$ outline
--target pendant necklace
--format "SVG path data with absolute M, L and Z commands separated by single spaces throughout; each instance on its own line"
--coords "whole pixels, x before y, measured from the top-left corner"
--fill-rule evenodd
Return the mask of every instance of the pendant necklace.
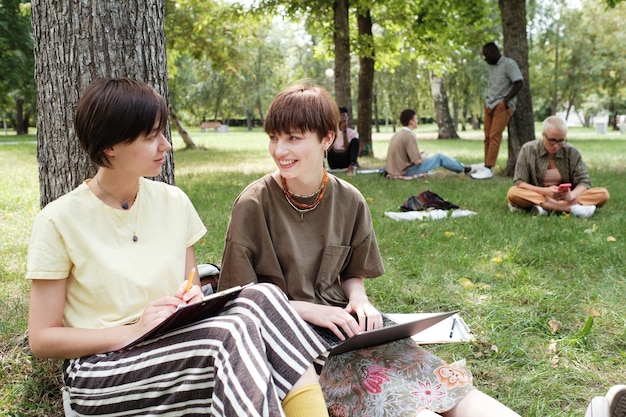
M 135 209 L 135 227 L 131 228 L 118 214 L 116 209 L 112 208 L 111 209 L 117 218 L 132 234 L 132 239 L 133 243 L 138 241 L 138 237 L 135 231 L 137 224 L 139 212 L 139 192 L 137 192 L 137 194 L 135 198 L 135 202 L 134 206 L 136 206 Z
M 101 185 L 99 181 L 99 177 L 97 173 L 95 177 L 99 190 L 105 195 L 105 196 L 111 200 L 115 200 L 119 202 L 122 209 L 127 210 L 129 209 L 130 205 L 129 206 L 129 201 L 133 201 L 135 200 L 137 196 L 138 190 L 129 198 L 124 200 L 120 200 L 114 197 L 105 190 Z
M 118 214 L 116 209 L 112 207 L 109 207 L 112 211 L 115 216 L 132 234 L 132 242 L 138 242 L 138 237 L 135 231 L 137 225 L 139 210 L 139 187 L 133 198 L 134 205 L 136 205 L 135 216 L 135 227 L 131 228 Z M 111 199 L 115 199 L 103 189 L 99 182 L 97 174 L 95 178 L 97 184 L 99 188 L 105 195 Z M 127 201 L 121 201 L 121 207 L 124 211 L 129 209 L 129 205 Z
M 300 214 L 300 222 L 304 221 L 303 215 L 315 209 L 319 205 L 323 198 L 327 187 L 328 179 L 326 170 L 324 168 L 322 181 L 319 190 L 309 195 L 303 196 L 293 193 L 288 188 L 287 183 L 285 178 L 281 176 L 281 179 L 283 187 L 283 193 L 287 201 L 291 206 L 295 210 Z M 293 197 L 310 198 L 314 196 L 317 195 L 316 199 L 310 204 L 301 203 L 295 200 Z

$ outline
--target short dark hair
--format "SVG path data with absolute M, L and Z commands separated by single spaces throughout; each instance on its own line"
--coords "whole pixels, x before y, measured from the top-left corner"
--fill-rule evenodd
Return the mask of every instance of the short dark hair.
M 493 50 L 497 52 L 499 52 L 499 49 L 496 43 L 494 42 L 488 42 L 483 46 L 483 50 L 487 49 L 489 50 Z
M 337 135 L 339 120 L 339 109 L 334 100 L 326 90 L 319 86 L 310 84 L 298 84 L 287 88 L 278 94 L 270 104 L 264 123 L 265 132 L 270 135 L 274 134 L 294 132 L 316 132 L 320 141 L 332 130 Z
M 348 113 L 348 109 L 346 107 L 342 106 L 340 108 L 339 106 L 339 111 L 340 115 L 342 113 Z
M 99 166 L 110 167 L 110 162 L 104 151 L 115 144 L 126 142 L 130 143 L 137 139 L 141 134 L 147 134 L 153 131 L 155 121 L 159 122 L 159 131 L 167 125 L 168 115 L 167 105 L 164 99 L 154 88 L 143 82 L 128 78 L 105 78 L 96 81 L 89 85 L 83 93 L 76 108 L 75 117 L 75 129 L 80 143 L 92 162 Z
M 416 111 L 412 109 L 404 109 L 400 114 L 400 121 L 403 127 L 404 126 L 408 126 L 409 122 L 417 115 Z

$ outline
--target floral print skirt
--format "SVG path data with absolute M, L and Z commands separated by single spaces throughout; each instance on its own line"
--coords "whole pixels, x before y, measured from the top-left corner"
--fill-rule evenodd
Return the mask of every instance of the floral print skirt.
M 388 344 L 346 353 L 328 358 L 321 373 L 320 380 L 331 417 L 350 417 L 354 416 L 375 417 L 414 417 L 418 411 L 425 408 L 437 413 L 445 412 L 453 408 L 473 387 L 471 374 L 466 367 L 464 360 L 449 364 L 421 347 L 411 339 L 402 339 Z

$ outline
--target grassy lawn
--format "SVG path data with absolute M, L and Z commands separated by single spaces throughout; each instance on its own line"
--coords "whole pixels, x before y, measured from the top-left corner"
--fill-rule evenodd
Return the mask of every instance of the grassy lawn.
M 385 179 L 377 175 L 339 176 L 354 184 L 368 200 L 386 270 L 385 276 L 367 283 L 373 303 L 387 312 L 414 312 L 459 309 L 477 339 L 470 343 L 429 346 L 447 361 L 466 358 L 474 375 L 476 386 L 494 396 L 524 416 L 582 416 L 591 396 L 604 394 L 611 384 L 625 383 L 626 351 L 626 318 L 623 307 L 626 290 L 626 218 L 624 200 L 626 193 L 626 136 L 613 132 L 600 136 L 591 129 L 577 128 L 570 130 L 569 141 L 581 150 L 595 185 L 608 187 L 612 200 L 589 220 L 566 216 L 536 217 L 508 212 L 505 196 L 512 179 L 497 171 L 506 164 L 506 142 L 502 146 L 494 180 L 481 181 L 442 172 L 423 179 L 409 181 Z M 26 254 L 32 221 L 39 209 L 36 149 L 33 138 L 0 138 L 0 378 L 0 415 L 62 415 L 58 390 L 58 361 L 38 361 L 30 357 L 25 340 L 29 285 L 24 279 Z M 201 149 L 185 151 L 179 138 L 174 137 L 176 184 L 187 192 L 210 230 L 196 248 L 199 262 L 219 262 L 232 201 L 248 183 L 273 169 L 265 135 L 259 130 L 249 132 L 231 128 L 228 133 L 202 133 L 192 128 L 190 132 Z M 476 216 L 432 221 L 397 222 L 383 215 L 387 211 L 398 211 L 403 200 L 428 188 L 465 209 L 476 211 Z M 453 156 L 468 164 L 482 161 L 481 132 L 460 132 L 463 140 L 436 141 L 434 126 L 419 126 L 420 148 Z M 383 127 L 383 133 L 374 133 L 374 157 L 359 160 L 365 169 L 383 166 L 391 127 Z

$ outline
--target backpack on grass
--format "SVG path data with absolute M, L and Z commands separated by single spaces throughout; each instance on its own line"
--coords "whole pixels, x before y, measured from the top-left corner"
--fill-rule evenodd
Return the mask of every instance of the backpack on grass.
M 427 190 L 410 197 L 399 207 L 403 211 L 417 211 L 431 209 L 436 209 L 447 210 L 460 208 L 457 205 L 445 200 L 435 193 Z

